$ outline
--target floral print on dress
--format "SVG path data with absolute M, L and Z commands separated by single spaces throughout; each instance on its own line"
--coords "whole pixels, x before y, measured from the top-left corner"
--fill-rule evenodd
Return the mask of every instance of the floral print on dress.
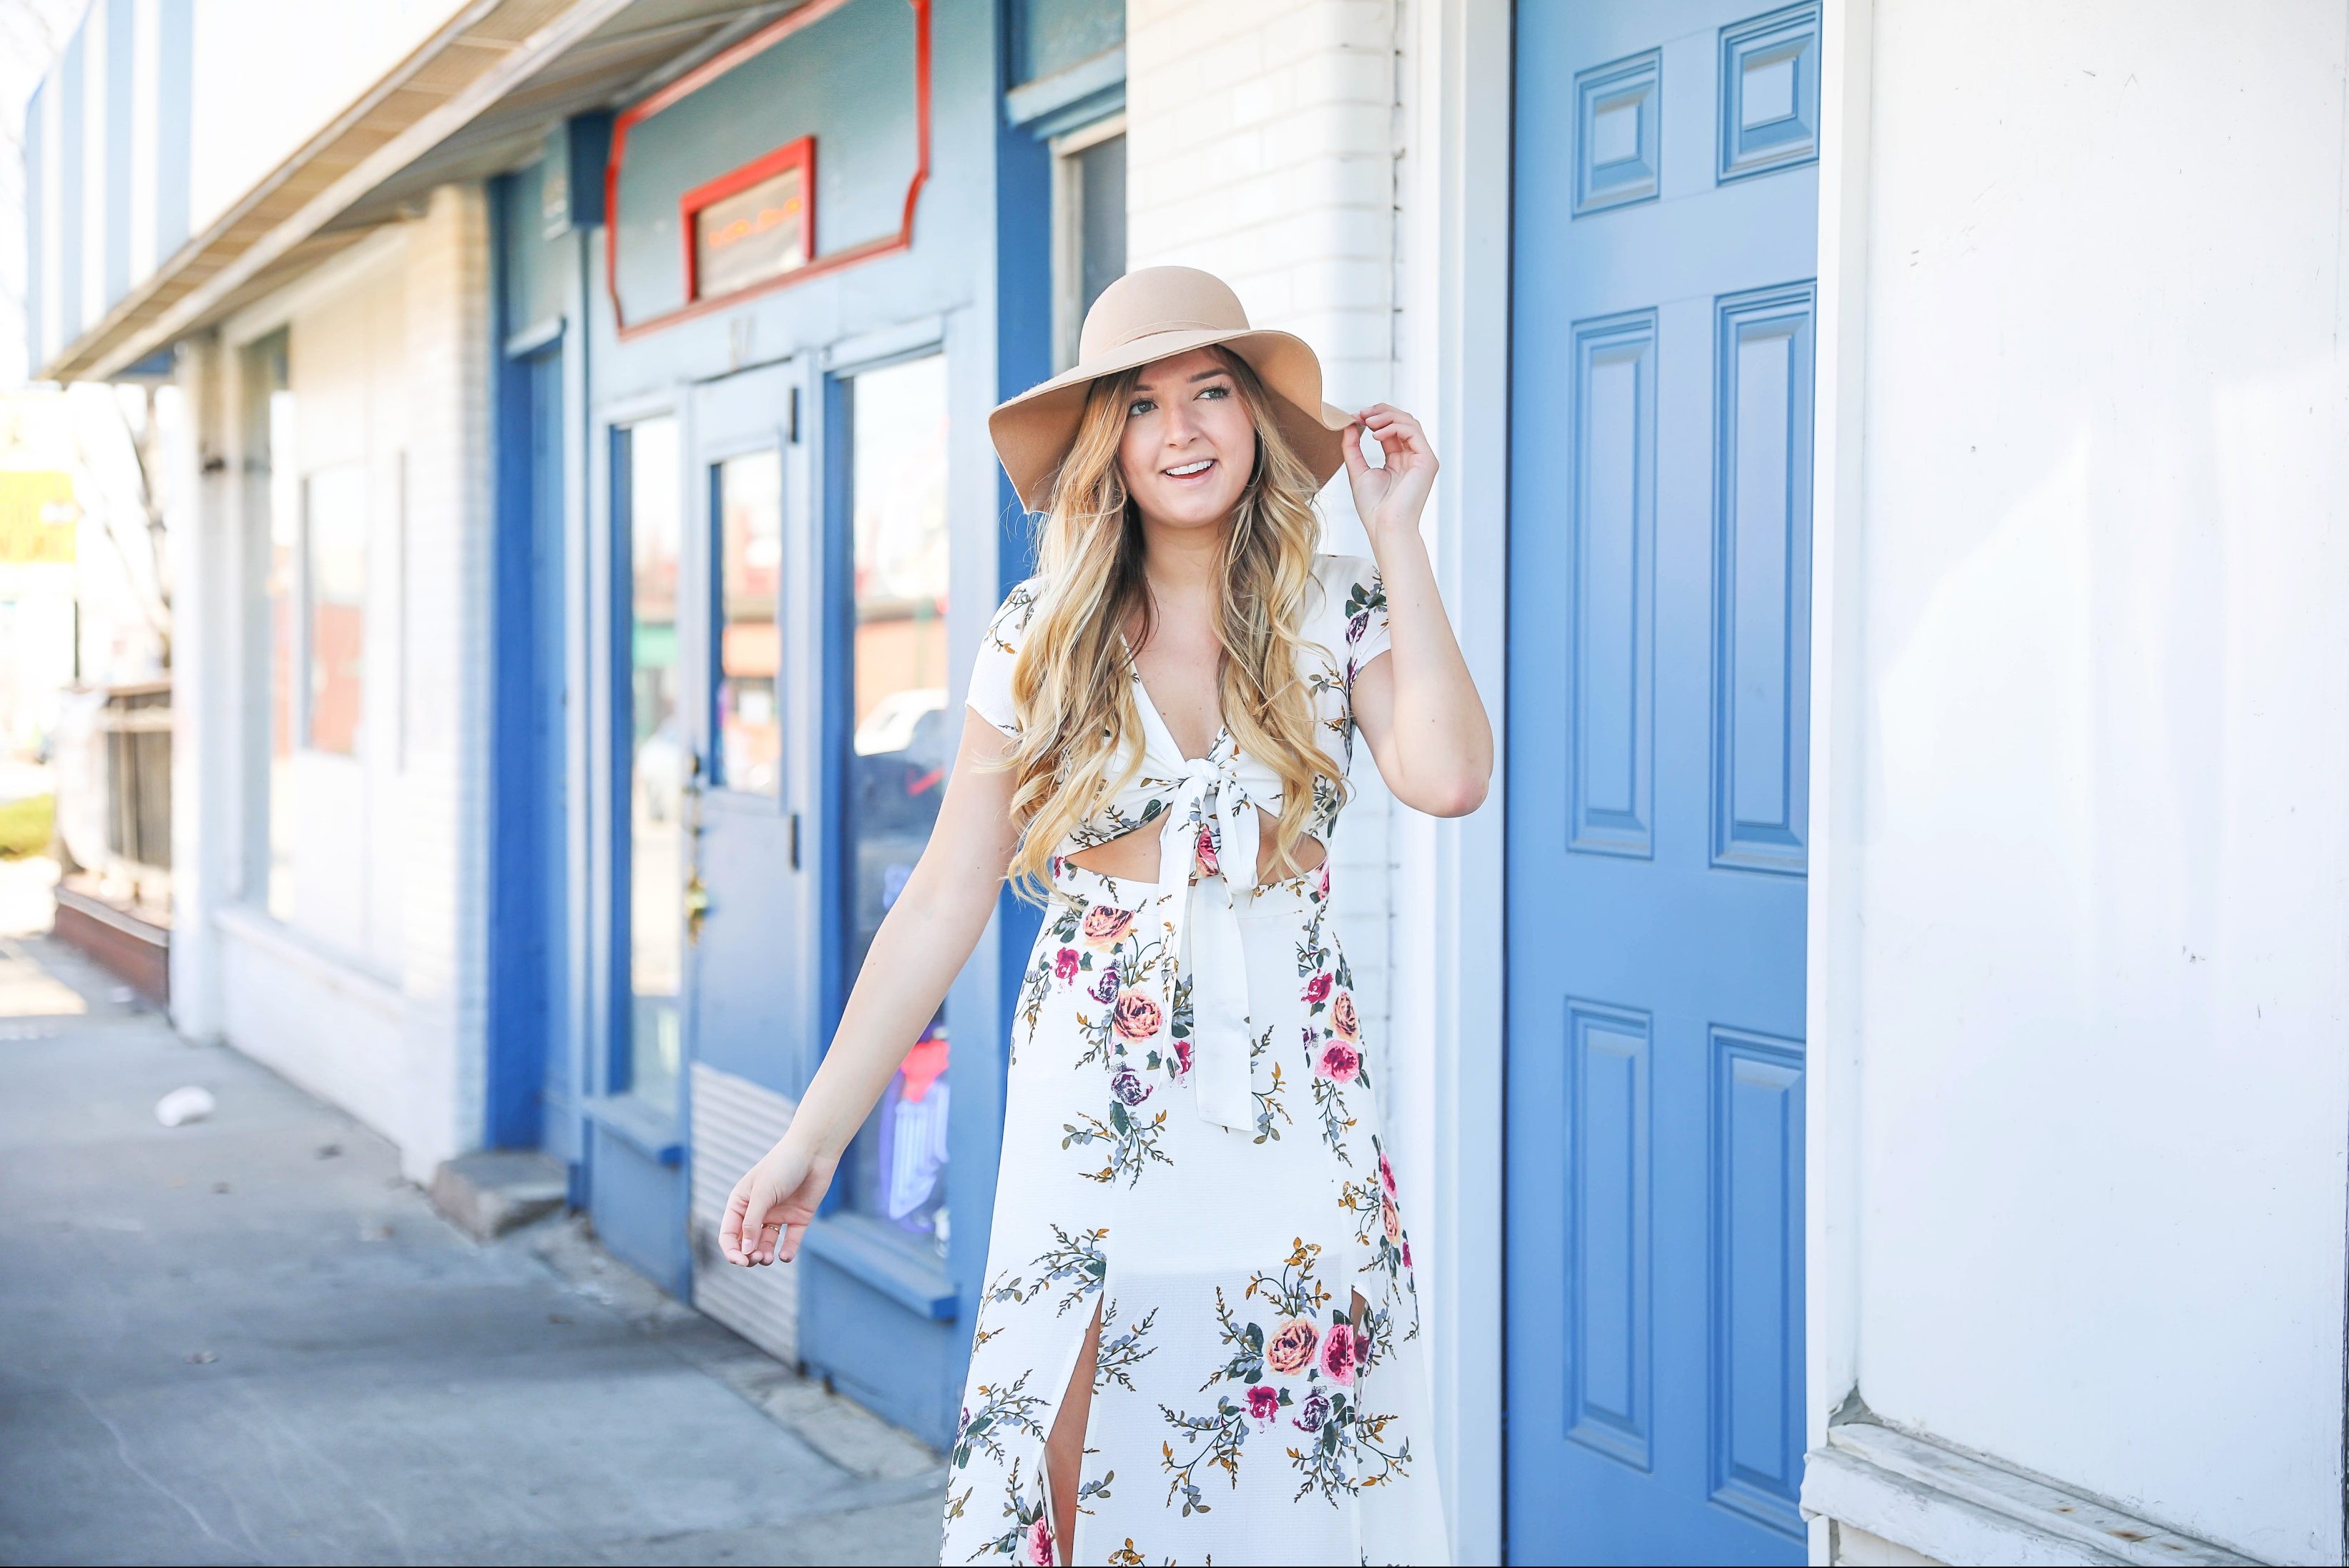
M 1267 1434 L 1302 1478 L 1292 1501 L 1316 1493 L 1328 1501 L 1406 1476 L 1413 1461 L 1409 1438 L 1390 1436 L 1397 1417 L 1364 1408 L 1356 1391 L 1367 1348 L 1358 1322 L 1345 1311 L 1331 1311 L 1332 1294 L 1318 1276 L 1321 1248 L 1299 1238 L 1278 1271 L 1253 1274 L 1237 1308 L 1216 1292 L 1216 1314 L 1229 1355 L 1201 1385 L 1202 1393 L 1224 1385 L 1213 1410 L 1196 1415 L 1162 1405 L 1162 1416 L 1176 1435 L 1163 1441 L 1163 1468 L 1170 1474 L 1168 1506 L 1179 1500 L 1184 1515 L 1210 1510 L 1204 1483 L 1217 1469 L 1237 1488 L 1251 1434 Z M 1261 1313 L 1243 1313 L 1248 1302 L 1259 1303 Z

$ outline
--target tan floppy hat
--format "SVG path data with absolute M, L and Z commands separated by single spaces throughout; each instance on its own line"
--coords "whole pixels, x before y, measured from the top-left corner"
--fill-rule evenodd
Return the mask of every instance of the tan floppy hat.
M 1056 472 L 1077 436 L 1089 388 L 1095 379 L 1201 348 L 1221 345 L 1247 362 L 1271 395 L 1277 422 L 1319 483 L 1326 483 L 1343 463 L 1342 434 L 1353 416 L 1322 401 L 1320 367 L 1310 346 L 1288 332 L 1251 328 L 1238 297 L 1224 281 L 1202 270 L 1180 266 L 1157 266 L 1129 273 L 1105 287 L 1085 315 L 1077 365 L 997 407 L 988 417 L 989 434 L 1021 502 L 1035 511 L 1046 508 Z

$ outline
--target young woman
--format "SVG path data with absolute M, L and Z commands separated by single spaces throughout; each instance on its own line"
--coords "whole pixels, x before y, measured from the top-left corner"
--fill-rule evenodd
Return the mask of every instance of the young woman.
M 1445 1557 L 1402 1192 L 1384 1143 L 1352 977 L 1330 919 L 1327 849 L 1358 732 L 1399 800 L 1433 815 L 1464 815 L 1484 799 L 1492 763 L 1491 730 L 1443 609 L 1418 525 L 1437 462 L 1412 416 L 1382 403 L 1351 416 L 1321 402 L 1319 361 L 1299 338 L 1250 328 L 1236 296 L 1208 274 L 1164 266 L 1115 282 L 1087 314 L 1078 367 L 997 409 L 989 429 L 1019 494 L 1043 514 L 1040 574 L 1013 590 L 992 619 L 971 677 L 961 747 L 929 846 L 877 936 L 827 1055 L 781 1141 L 734 1189 L 720 1237 L 730 1263 L 790 1262 L 846 1147 L 976 944 L 1007 873 L 1046 908 L 1014 1014 L 999 1188 L 947 1506 L 943 1562 L 1430 1563 Z M 1319 555 L 1313 497 L 1342 463 L 1377 560 Z

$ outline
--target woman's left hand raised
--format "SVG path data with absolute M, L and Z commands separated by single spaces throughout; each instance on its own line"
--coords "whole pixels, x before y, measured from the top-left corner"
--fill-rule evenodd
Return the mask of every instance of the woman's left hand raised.
M 1415 531 L 1439 465 L 1423 428 L 1413 415 L 1383 402 L 1362 410 L 1344 432 L 1343 450 L 1357 514 L 1369 533 L 1375 535 L 1386 530 Z M 1383 467 L 1371 467 L 1363 452 L 1361 439 L 1365 430 L 1381 449 Z

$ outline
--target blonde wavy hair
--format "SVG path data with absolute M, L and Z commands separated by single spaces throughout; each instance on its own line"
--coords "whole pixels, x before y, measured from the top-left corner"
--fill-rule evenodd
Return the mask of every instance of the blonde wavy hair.
M 1042 587 L 1014 664 L 1011 687 L 1020 736 L 1003 764 L 1014 774 L 1013 816 L 1023 831 L 1009 876 L 1022 895 L 1040 903 L 1049 890 L 1050 856 L 1075 827 L 1140 774 L 1142 726 L 1123 628 L 1153 624 L 1140 515 L 1123 483 L 1116 458 L 1139 368 L 1094 381 L 1073 443 L 1055 477 L 1049 507 L 1036 524 Z M 1272 836 L 1275 866 L 1296 874 L 1295 850 L 1325 792 L 1344 797 L 1346 778 L 1319 743 L 1309 688 L 1298 672 L 1307 596 L 1315 590 L 1313 569 L 1318 533 L 1314 477 L 1282 435 L 1261 382 L 1244 358 L 1217 348 L 1256 429 L 1257 462 L 1230 519 L 1216 626 L 1221 649 L 1218 682 L 1223 720 L 1237 744 L 1278 776 L 1283 802 Z

